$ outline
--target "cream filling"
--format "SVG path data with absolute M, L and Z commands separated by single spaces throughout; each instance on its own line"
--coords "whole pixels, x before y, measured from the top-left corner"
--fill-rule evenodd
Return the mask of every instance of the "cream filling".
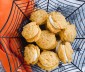
M 37 61 L 36 60 L 38 56 L 37 51 L 35 51 L 35 55 L 34 56 L 33 61 Z
M 58 45 L 56 47 L 56 52 L 57 52 L 61 42 L 61 39 L 58 43 Z
M 49 19 L 49 20 L 51 24 L 54 28 L 57 28 L 57 26 L 55 26 L 54 22 L 50 14 Z
M 66 62 L 68 62 L 68 58 L 67 58 L 65 49 L 63 49 L 65 58 L 66 60 Z M 64 44 L 63 46 L 62 44 L 62 48 L 65 48 Z

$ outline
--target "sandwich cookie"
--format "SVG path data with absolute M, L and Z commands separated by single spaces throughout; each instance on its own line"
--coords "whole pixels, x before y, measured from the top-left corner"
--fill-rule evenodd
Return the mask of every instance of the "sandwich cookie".
M 36 22 L 30 22 L 30 23 L 24 26 L 23 28 L 22 35 L 27 41 L 28 42 L 35 42 L 39 39 L 41 32 L 41 30 L 37 24 L 36 26 Z
M 39 10 L 38 10 L 32 13 L 30 17 L 31 22 L 32 21 L 34 21 L 38 24 L 36 25 L 41 25 L 45 23 L 47 19 L 48 15 L 46 11 L 41 9 Z
M 41 34 L 40 37 L 36 42 L 39 47 L 44 50 L 49 50 L 53 49 L 57 46 L 57 42 L 56 39 L 55 34 L 54 34 L 47 30 L 43 30 L 42 32 L 41 30 Z
M 59 33 L 60 36 L 62 41 L 64 41 L 73 42 L 76 37 L 77 34 L 75 25 L 71 24 L 72 25 L 67 25 L 66 28 Z
M 55 69 L 57 66 L 58 68 L 59 63 L 59 59 L 56 53 L 55 53 L 51 51 L 43 51 L 40 55 L 39 57 L 38 66 L 45 70 L 49 70 L 48 71 Z
M 72 58 L 73 50 L 70 43 L 69 42 L 65 42 L 65 46 L 64 44 L 60 44 L 60 45 L 57 52 L 60 60 L 64 63 L 66 63 L 64 64 L 68 63 L 72 62 Z
M 28 64 L 36 64 L 38 60 L 40 54 L 40 50 L 39 47 L 32 44 L 30 44 L 26 46 L 24 52 L 24 59 L 27 63 Z
M 67 23 L 64 16 L 59 12 L 54 12 L 56 11 L 50 13 L 48 18 L 47 21 L 47 27 L 51 32 L 56 33 L 61 31 L 61 29 L 64 29 L 66 27 Z

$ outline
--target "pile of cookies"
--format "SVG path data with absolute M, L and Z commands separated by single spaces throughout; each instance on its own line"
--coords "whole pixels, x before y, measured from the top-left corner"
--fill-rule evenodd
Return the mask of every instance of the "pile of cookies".
M 77 32 L 76 33 L 76 28 L 74 24 L 70 24 L 70 23 L 66 21 L 65 17 L 59 12 L 54 11 L 50 13 L 48 13 L 44 10 L 40 10 L 42 9 L 35 11 L 32 13 L 31 12 L 30 20 L 32 21 L 23 27 L 22 35 L 26 40 L 28 43 L 29 44 L 25 47 L 24 54 L 24 59 L 27 63 L 28 64 L 33 64 L 31 65 L 38 64 L 38 66 L 45 70 L 52 70 L 56 68 L 57 66 L 58 68 L 59 62 L 65 63 L 64 64 L 72 62 L 72 58 L 73 50 L 71 44 L 74 40 L 76 36 Z M 42 25 L 43 25 L 45 29 L 43 30 L 39 27 Z M 60 38 L 59 40 L 57 36 L 61 37 Z M 36 45 L 33 44 L 35 41 Z

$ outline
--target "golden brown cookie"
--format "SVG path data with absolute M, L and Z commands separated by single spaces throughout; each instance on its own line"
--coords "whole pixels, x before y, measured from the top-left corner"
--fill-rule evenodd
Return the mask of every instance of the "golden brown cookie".
M 30 17 L 31 22 L 32 21 L 34 21 L 38 24 L 36 25 L 40 25 L 44 24 L 47 19 L 48 15 L 46 11 L 41 9 L 39 10 L 38 10 L 32 13 Z
M 73 42 L 76 37 L 77 34 L 75 25 L 71 24 L 72 25 L 67 25 L 66 28 L 59 33 L 60 36 L 62 41 L 64 41 Z
M 68 42 L 66 42 L 64 46 L 64 44 L 60 44 L 60 45 L 57 52 L 60 59 L 63 63 L 68 63 L 72 62 L 72 57 L 73 51 L 70 43 Z
M 32 44 L 30 44 L 26 46 L 24 52 L 24 59 L 27 63 L 28 64 L 36 64 L 38 60 L 39 54 L 40 56 L 40 51 L 39 47 Z
M 40 37 L 36 42 L 38 46 L 44 50 L 44 49 L 49 50 L 54 49 L 56 47 L 57 43 L 56 39 L 55 34 L 52 33 L 47 30 L 43 30 L 42 32 L 41 30 L 41 34 Z
M 38 66 L 45 70 L 52 70 L 56 68 L 57 66 L 58 68 L 59 63 L 59 59 L 56 53 L 55 53 L 51 51 L 43 51 L 40 55 L 39 57 Z
M 37 24 L 36 26 L 36 22 L 30 22 L 30 23 L 24 26 L 23 28 L 22 35 L 27 41 L 28 42 L 34 42 L 38 40 L 40 36 L 41 32 L 41 30 Z
M 59 12 L 56 12 L 54 11 L 50 13 L 48 18 L 47 21 L 47 27 L 51 32 L 56 33 L 61 31 L 61 29 L 64 29 L 66 27 L 67 23 L 64 16 Z

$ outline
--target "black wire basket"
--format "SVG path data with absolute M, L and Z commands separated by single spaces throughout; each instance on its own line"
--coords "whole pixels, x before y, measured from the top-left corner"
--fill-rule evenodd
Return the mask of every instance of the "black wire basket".
M 47 11 L 48 12 L 54 11 L 58 11 L 62 13 L 66 18 L 66 20 L 70 22 L 71 23 L 76 25 L 77 33 L 77 35 L 73 43 L 72 42 L 72 46 L 74 51 L 73 57 L 73 61 L 69 64 L 64 64 L 60 63 L 58 67 L 50 72 L 85 72 L 84 70 L 85 68 L 85 2 L 82 0 L 83 1 L 79 3 L 75 3 L 65 0 L 61 1 L 63 0 L 36 0 L 34 4 L 33 1 L 33 0 L 28 1 L 30 2 L 22 3 L 17 3 L 18 0 L 14 0 L 11 8 L 10 14 L 6 23 L 8 23 L 9 20 L 12 14 L 12 18 L 10 26 L 11 24 L 12 26 L 13 21 L 12 23 L 14 15 L 17 14 L 14 24 L 10 32 L 10 34 L 5 32 L 2 37 L 3 38 L 14 38 L 19 39 L 20 43 L 22 44 L 22 48 L 19 48 L 21 49 L 20 51 L 22 54 L 22 58 L 23 56 L 23 51 L 24 51 L 23 47 L 27 45 L 26 41 L 25 41 L 21 35 L 22 27 L 31 21 L 29 21 L 29 15 L 28 17 L 24 11 L 25 10 L 27 6 L 24 5 L 28 4 L 26 5 L 33 4 L 33 6 L 32 6 L 28 8 L 27 7 L 27 12 L 29 12 L 29 13 L 33 10 L 35 10 L 35 8 L 39 9 L 43 9 Z M 32 66 L 31 65 L 33 72 L 45 72 L 45 70 L 43 70 L 39 67 L 36 65 Z M 15 45 L 17 44 L 14 41 Z M 16 51 L 18 52 L 18 48 Z M 9 30 L 8 28 L 7 32 Z

